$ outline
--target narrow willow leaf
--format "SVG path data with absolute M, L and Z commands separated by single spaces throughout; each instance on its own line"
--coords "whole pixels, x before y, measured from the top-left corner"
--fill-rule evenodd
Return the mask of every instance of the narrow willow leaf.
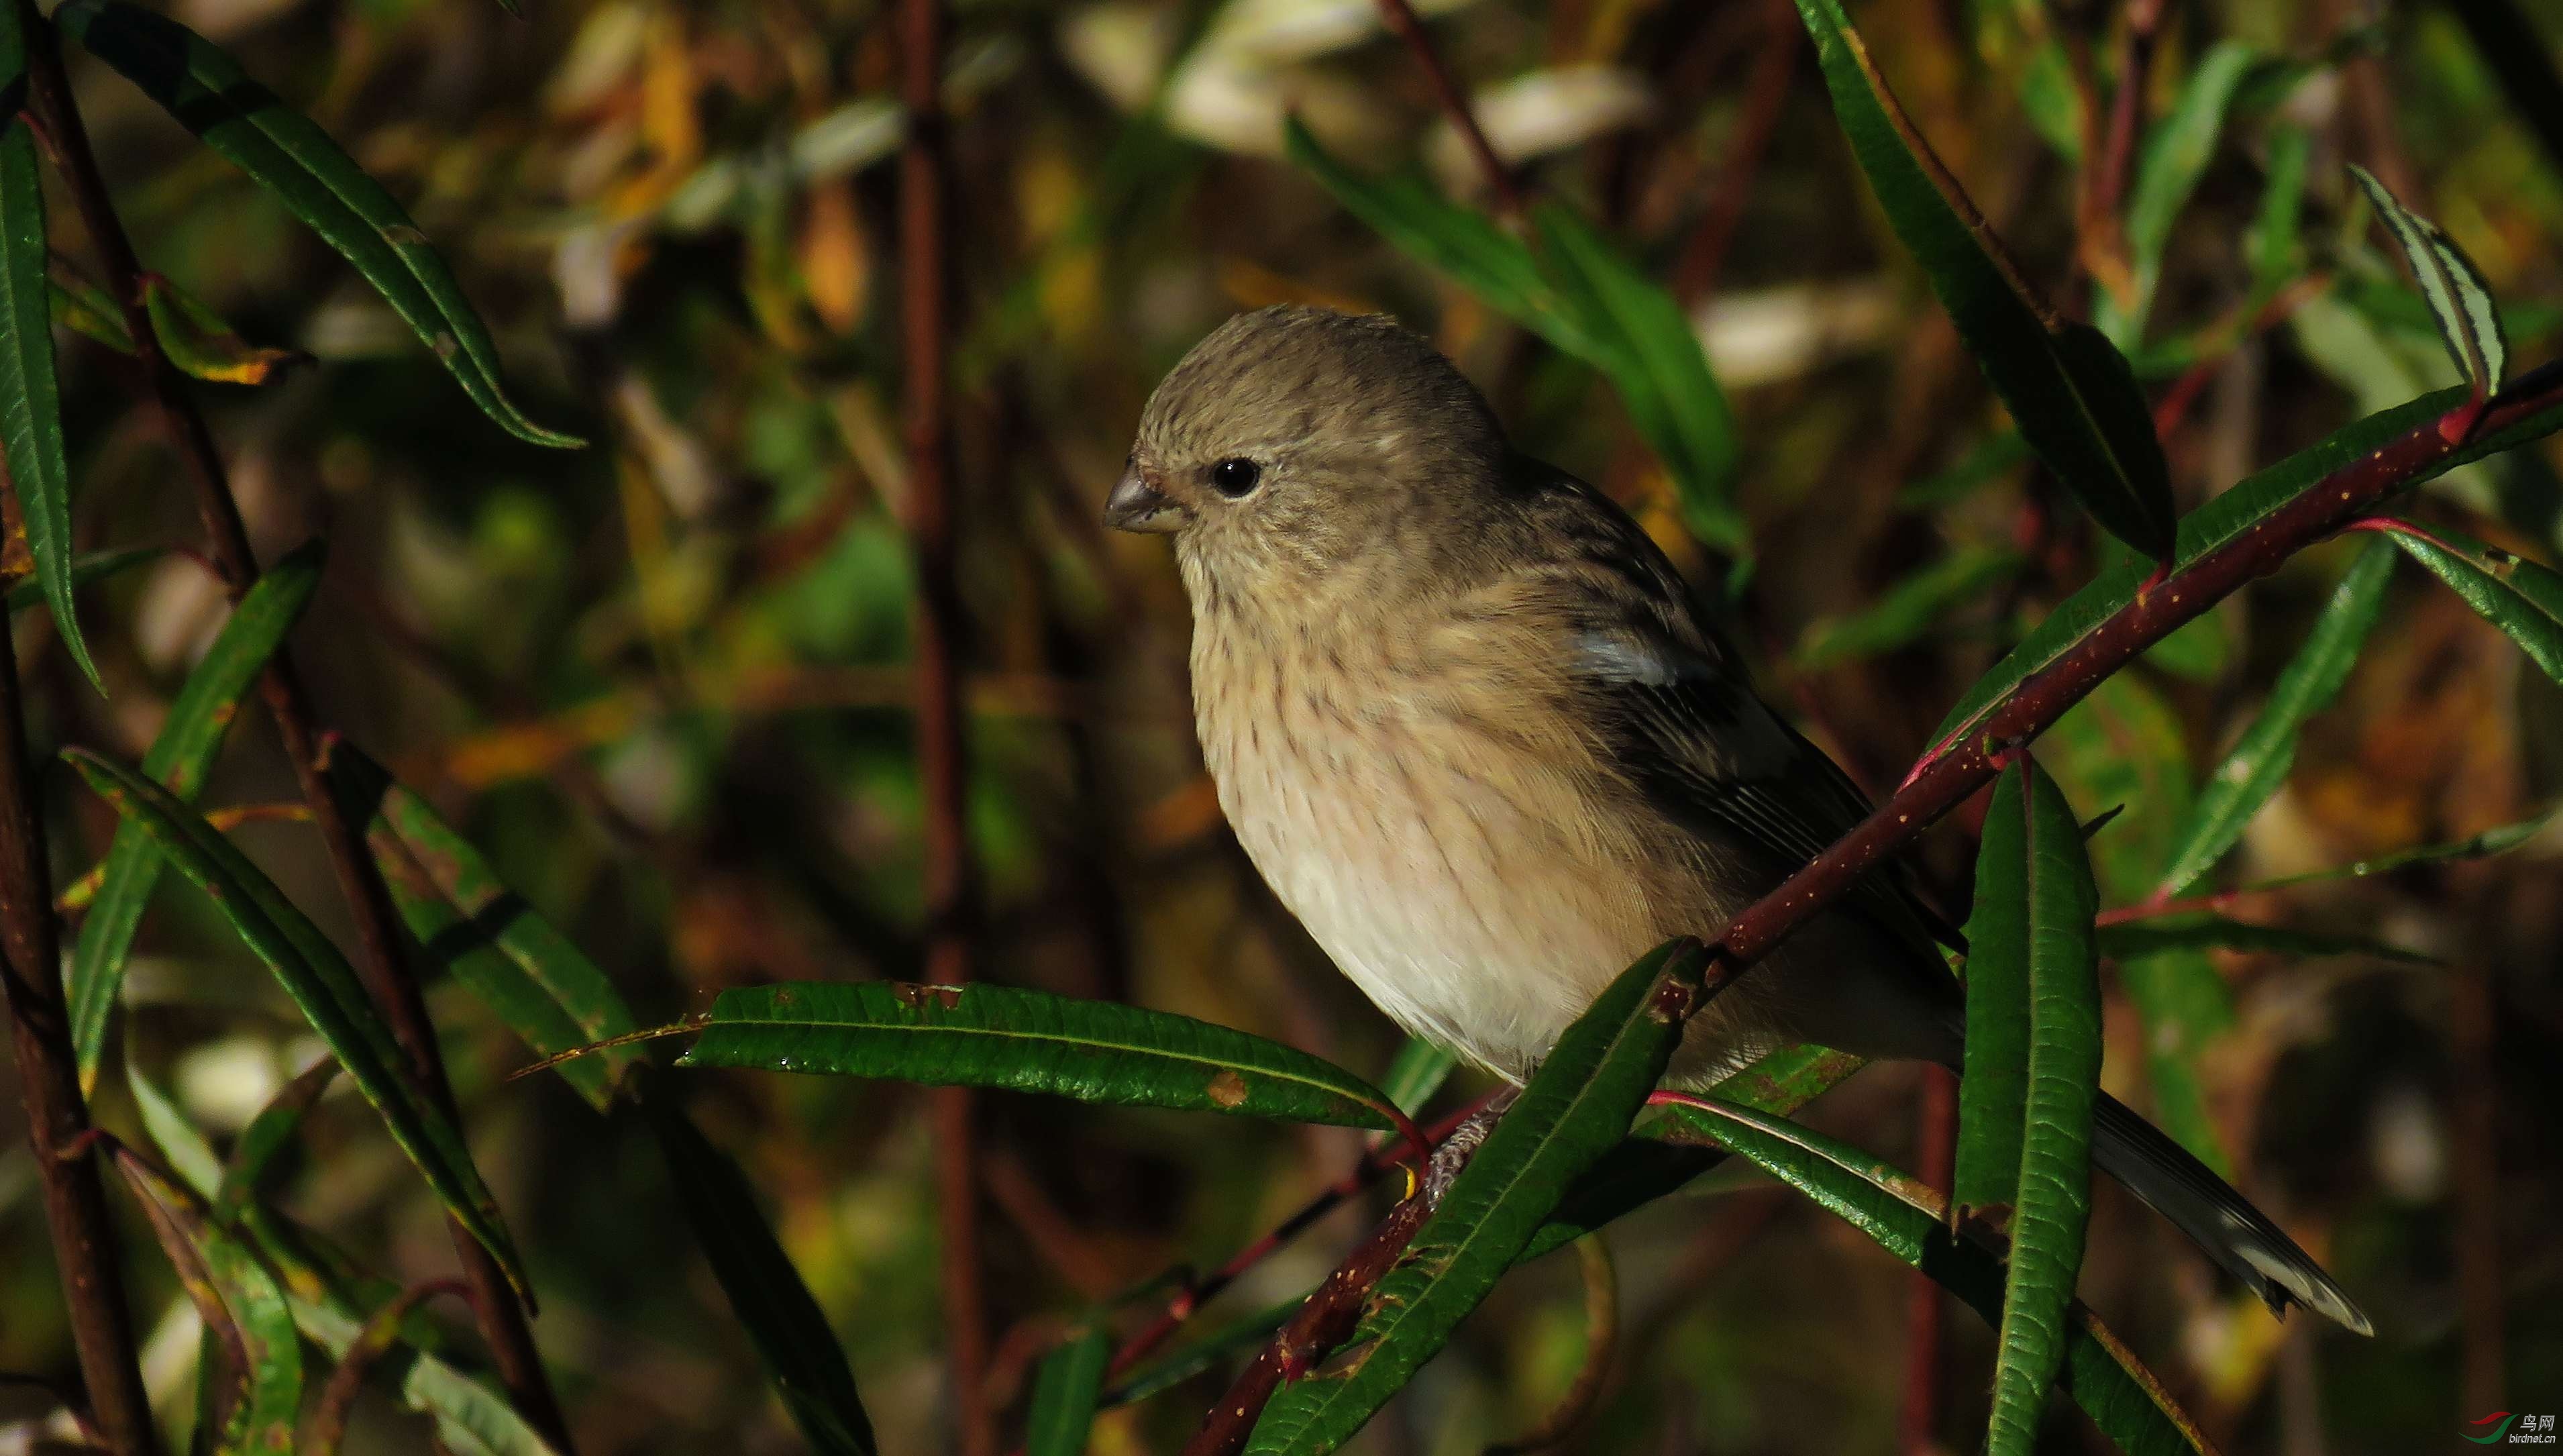
M 321 128 L 243 73 L 227 54 L 179 23 L 115 0 L 66 0 L 53 20 L 217 151 L 254 178 L 344 256 L 427 344 L 481 409 L 509 433 L 537 445 L 574 448 L 584 441 L 534 425 L 502 392 L 496 347 L 442 258 L 388 192 L 361 169 Z
M 2194 794 L 2189 742 L 2182 719 L 2159 689 L 2139 674 L 2118 673 L 2101 682 L 2083 701 L 2074 705 L 2039 740 L 2040 763 L 2074 801 L 2111 815 L 2088 839 L 2088 857 L 2105 897 L 2122 902 L 2142 898 L 2154 884 Z
M 1706 1149 L 1655 1141 L 1642 1129 L 1594 1163 L 1569 1189 L 1516 1261 L 1523 1264 L 1571 1243 L 1647 1203 L 1678 1191 L 1714 1165 L 1720 1155 Z M 1788 1116 L 1865 1065 L 1858 1057 L 1824 1048 L 1801 1045 L 1774 1050 L 1717 1085 L 1717 1096 L 1734 1104 Z
M 671 1188 L 739 1321 L 755 1347 L 780 1399 L 813 1449 L 823 1456 L 875 1456 L 876 1442 L 851 1369 L 833 1329 L 760 1211 L 744 1172 L 662 1096 L 644 1102 L 671 1173 Z
M 328 775 L 350 821 L 365 825 L 368 843 L 409 929 L 433 960 L 446 966 L 536 1052 L 547 1057 L 623 1036 L 636 1025 L 626 1002 L 603 972 L 562 933 L 501 882 L 487 861 L 425 802 L 351 745 L 339 740 L 326 747 Z M 556 1063 L 558 1073 L 601 1111 L 640 1053 L 618 1046 L 600 1054 Z
M 522 1271 L 495 1204 L 453 1124 L 407 1084 L 398 1050 L 342 955 L 252 863 L 180 799 L 148 778 L 76 747 L 63 754 L 100 796 L 130 823 L 143 825 L 153 844 L 186 878 L 204 891 L 250 948 L 266 963 L 362 1092 L 450 1213 L 491 1252 L 520 1294 L 527 1293 Z
M 1401 1048 L 1379 1085 L 1381 1091 L 1396 1107 L 1411 1117 L 1417 1115 L 1457 1069 L 1457 1059 L 1452 1053 L 1420 1038 L 1410 1037 Z
M 1814 41 L 1839 119 L 1898 238 L 1915 254 L 1967 345 L 2038 456 L 2104 526 L 2151 559 L 2168 556 L 2174 545 L 2174 516 L 2167 469 L 2148 407 L 2123 356 L 2104 335 L 2084 324 L 2051 320 L 2014 275 L 1981 217 L 1912 129 L 1836 0 L 1796 0 Z
M 2418 864 L 2484 858 L 2499 855 L 2537 838 L 2553 823 L 2556 811 L 2550 810 L 2531 819 L 2489 829 L 2460 840 L 2406 849 L 2372 859 L 2262 882 L 2245 888 L 2245 893 L 2260 893 L 2305 884 L 2377 876 Z
M 1101 1382 L 1111 1352 L 1107 1330 L 1090 1326 L 1082 1328 L 1043 1360 L 1037 1371 L 1023 1445 L 1026 1456 L 1084 1456 L 1096 1411 Z
M 2257 925 L 2217 915 L 2181 915 L 2099 927 L 2097 934 L 2100 954 L 2113 959 L 2136 958 L 2174 949 L 2222 949 L 2306 956 L 2363 956 L 2414 964 L 2440 964 L 2436 958 L 2368 936 Z
M 223 1176 L 223 1164 L 172 1098 L 127 1059 L 125 1063 L 127 1085 L 135 1101 L 139 1122 L 166 1165 L 197 1193 L 210 1200 L 215 1197 Z
M 57 252 L 50 255 L 48 263 L 48 285 L 54 320 L 122 354 L 131 355 L 135 349 L 117 302 L 89 280 Z
M 1672 477 L 1685 524 L 1712 546 L 1740 555 L 1748 542 L 1732 495 L 1741 446 L 1734 417 L 1687 317 L 1670 295 L 1570 210 L 1545 204 L 1533 215 L 1544 245 L 1538 253 L 1471 209 L 1450 202 L 1417 178 L 1372 178 L 1341 164 L 1293 119 L 1284 133 L 1287 153 L 1350 211 L 1394 245 L 1611 379 L 1634 424 Z
M 2131 946 L 2116 958 L 2119 982 L 2137 1013 L 2143 1032 L 2147 1081 L 2155 1122 L 2210 1168 L 2230 1181 L 2234 1174 L 2232 1161 L 2209 1110 L 2200 1071 L 2200 1056 L 2212 1042 L 2232 1028 L 2236 1018 L 2231 991 L 2204 950 L 2194 945 L 2165 944 L 2147 948 Z
M 162 728 L 141 761 L 141 773 L 164 785 L 182 803 L 198 796 L 241 701 L 311 599 L 322 573 L 322 547 L 316 539 L 276 562 L 247 592 L 172 702 Z M 71 953 L 67 991 L 73 1036 L 84 1089 L 94 1088 L 103 1052 L 108 1022 L 121 987 L 132 941 L 164 866 L 149 834 L 137 823 L 120 824 L 102 866 L 99 885 Z
M 515 1412 L 501 1392 L 434 1354 L 410 1346 L 401 1346 L 376 1362 L 375 1367 L 386 1372 L 407 1407 L 435 1419 L 439 1443 L 457 1456 L 556 1456 L 555 1449 Z M 335 1357 L 343 1357 L 363 1337 L 369 1318 L 338 1294 L 318 1289 L 318 1275 L 306 1273 L 312 1292 L 293 1292 L 288 1299 L 297 1328 L 312 1344 Z
M 2254 301 L 2265 304 L 2303 272 L 2300 224 L 2304 186 L 2313 142 L 2309 130 L 2299 125 L 2281 125 L 2271 131 L 2267 142 L 2266 184 L 2262 202 L 2246 241 L 2246 251 L 2251 263 Z
M 1482 1301 L 1540 1228 L 1568 1185 L 1625 1137 L 1633 1119 L 1669 1065 L 1707 958 L 1698 941 L 1678 940 L 1660 947 L 1627 969 L 1566 1032 L 1452 1185 L 1401 1261 L 1378 1283 L 1346 1348 L 1354 1352 L 1343 1363 L 1284 1386 L 1268 1406 L 1249 1441 L 1249 1456 L 1313 1456 L 1339 1448 L 1446 1343 L 1461 1321 Z
M 239 1233 L 216 1219 L 204 1199 L 128 1149 L 118 1147 L 112 1161 L 135 1194 L 229 1367 L 225 1397 L 214 1404 L 221 1423 L 210 1444 L 217 1456 L 248 1456 L 292 1450 L 303 1381 L 300 1347 L 291 1309 L 276 1277 Z M 214 1378 L 209 1368 L 199 1378 Z
M 1135 1105 L 1386 1130 L 1394 1127 L 1389 1098 L 1352 1073 L 1309 1054 L 1246 1033 L 1171 1013 L 996 985 L 941 987 L 897 983 L 803 982 L 723 991 L 680 1066 L 756 1068 L 1046 1093 L 1093 1103 Z
M 1967 1034 L 1953 1206 L 1960 1215 L 2008 1206 L 2011 1242 L 1988 1443 L 1989 1456 L 2030 1456 L 2048 1389 L 2063 1367 L 2089 1207 L 2090 1126 L 2100 1064 L 2100 1017 L 2093 922 L 2098 903 L 2079 821 L 2053 780 L 2025 755 L 2003 773 L 1988 811 L 1979 858 L 1967 981 Z
M 158 545 L 107 549 L 85 554 L 75 558 L 69 570 L 72 589 L 77 590 L 120 573 L 128 568 L 162 558 L 167 548 Z M 43 584 L 38 582 L 22 582 L 8 590 L 6 601 L 7 609 L 12 615 L 45 600 Z
M 2506 366 L 2506 342 L 2499 313 L 2487 285 L 2471 261 L 2434 223 L 2411 212 L 2371 173 L 2353 164 L 2349 168 L 2399 247 L 2428 304 L 2441 336 L 2475 396 L 2488 395 L 2503 383 Z
M 252 345 L 211 309 L 159 275 L 144 276 L 144 302 L 157 339 L 168 360 L 190 376 L 213 381 L 250 385 L 266 384 L 288 366 L 308 361 L 310 356 L 296 350 Z
M 291 1144 L 308 1113 L 317 1103 L 340 1068 L 336 1061 L 323 1057 L 286 1083 L 242 1131 L 223 1169 L 215 1198 L 218 1216 L 234 1218 L 253 1200 L 279 1155 Z
M 2188 76 L 2170 113 L 2150 130 L 2128 194 L 2125 227 L 2136 292 L 2127 309 L 2105 306 L 2099 325 L 2122 348 L 2133 348 L 2141 336 L 2153 303 L 2162 259 L 2176 220 L 2186 206 L 2215 151 L 2238 88 L 2257 60 L 2257 52 L 2247 44 L 2227 40 L 2210 49 Z
M 2395 544 L 2440 578 L 2472 608 L 2512 638 L 2536 666 L 2558 682 L 2563 682 L 2563 574 L 2446 528 L 2403 525 L 2389 534 Z
M 2217 495 L 2180 521 L 2175 566 L 2184 566 L 2242 536 L 2312 484 L 2370 454 L 2396 438 L 2435 421 L 2465 401 L 2467 391 L 2458 386 L 2367 417 Z M 2153 568 L 2152 563 L 2122 554 L 2048 616 L 1958 700 L 1932 736 L 1935 749 L 1963 737 L 2029 676 L 2055 663 L 2129 601 Z M 2415 487 L 2448 471 L 2563 429 L 2563 405 L 2557 405 L 2488 437 L 2474 439 L 2420 471 L 2411 483 Z
M 1574 281 L 1566 296 L 1589 300 L 1593 333 L 1616 332 L 1621 342 L 1619 367 L 1605 365 L 1642 436 L 1672 475 L 1684 524 L 1700 539 L 1731 554 L 1743 554 L 1748 544 L 1744 520 L 1732 497 L 1741 449 L 1733 410 L 1712 372 L 1695 329 L 1672 295 L 1625 259 L 1575 213 L 1552 202 L 1535 208 L 1532 216 L 1546 247 L 1541 261 Z
M 1704 1106 L 1664 1108 L 1669 1122 L 1735 1151 L 1865 1233 L 1900 1260 L 1926 1273 L 1993 1325 L 2003 1320 L 2007 1278 L 2002 1258 L 1951 1229 L 1945 1204 L 1931 1187 L 1859 1150 L 1777 1117 L 1709 1099 Z M 2061 1386 L 2126 1456 L 2212 1456 L 2214 1449 L 2151 1373 L 2078 1302 L 2068 1310 Z
M 0 449 L 18 506 L 37 579 L 67 649 L 94 688 L 104 691 L 81 633 L 74 603 L 72 488 L 65 444 L 49 303 L 46 214 L 35 141 L 13 99 L 0 118 Z M 0 94 L 22 100 L 28 59 L 22 21 L 33 12 L 15 5 L 0 20 Z
M 2394 556 L 2386 542 L 2370 542 L 2339 583 L 2305 643 L 2278 676 L 2262 711 L 2211 775 L 2185 817 L 2156 891 L 2166 898 L 2180 894 L 2205 876 L 2240 839 L 2251 818 L 2282 785 L 2293 761 L 2302 725 L 2336 698 L 2379 615 Z
M 1812 623 L 1793 660 L 1802 668 L 1816 668 L 1847 659 L 1870 657 L 1923 638 L 1947 613 L 1984 598 L 1995 585 L 2019 570 L 2027 558 L 2011 548 L 1962 547 L 1894 583 L 1869 608 L 1852 616 Z

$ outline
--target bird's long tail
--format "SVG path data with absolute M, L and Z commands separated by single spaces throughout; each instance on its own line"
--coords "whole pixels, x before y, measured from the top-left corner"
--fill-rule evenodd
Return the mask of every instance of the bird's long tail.
M 2371 1323 L 2332 1279 L 2281 1230 L 2179 1144 L 2118 1101 L 2102 1093 L 2094 1110 L 2092 1152 L 2094 1163 L 2184 1232 L 2216 1262 L 2246 1284 L 2279 1315 L 2292 1300 L 2361 1335 L 2373 1335 Z

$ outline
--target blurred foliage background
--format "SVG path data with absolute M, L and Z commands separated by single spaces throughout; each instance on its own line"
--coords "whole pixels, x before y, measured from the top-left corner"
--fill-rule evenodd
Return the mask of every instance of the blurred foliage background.
M 528 0 L 522 20 L 475 0 L 182 0 L 172 11 L 328 128 L 436 239 L 496 334 L 527 412 L 599 444 L 544 452 L 489 424 L 361 280 L 273 200 L 77 53 L 90 124 L 143 258 L 259 343 L 312 355 L 262 386 L 202 386 L 264 559 L 325 533 L 327 576 L 296 640 L 323 716 L 429 797 L 657 1019 L 760 980 L 917 975 L 920 918 L 892 196 L 900 124 L 890 20 L 882 4 Z M 1183 680 L 1187 612 L 1162 541 L 1106 536 L 1097 514 L 1149 387 L 1230 312 L 1286 299 L 1394 312 L 1432 334 L 1488 390 L 1522 446 L 1604 486 L 1717 590 L 1664 472 L 1605 382 L 1380 240 L 1281 151 L 1284 108 L 1362 169 L 1410 165 L 1480 205 L 1480 177 L 1368 0 L 967 2 L 952 11 L 959 520 L 985 976 L 1202 1015 L 1378 1072 L 1401 1043 L 1257 883 L 1200 773 Z M 1739 506 L 1755 562 L 1735 605 L 1765 687 L 1873 791 L 1891 787 L 1955 694 L 2109 549 L 2024 456 L 1852 162 L 1787 0 L 1446 0 L 1426 7 L 1438 45 L 1530 188 L 1576 206 L 1688 309 L 1740 421 Z M 1872 54 L 2034 279 L 2071 312 L 2152 308 L 2123 339 L 2156 401 L 2183 510 L 2346 421 L 2456 377 L 2341 166 L 2362 162 L 2464 245 L 2509 307 L 2513 357 L 2547 359 L 2563 322 L 2563 101 L 2507 92 L 2457 4 L 1946 2 L 1859 7 Z M 2563 844 L 2550 832 L 2501 857 L 2245 896 L 2238 915 L 2384 937 L 2443 963 L 2200 952 L 2219 1004 L 2152 1044 L 2113 993 L 2106 1084 L 2143 1108 L 2181 1080 L 2187 1120 L 2376 1316 L 2375 1341 L 2253 1309 L 2163 1224 L 2105 1185 L 2081 1292 L 2234 1451 L 2445 1451 L 2475 1414 L 2553 1407 L 2563 1369 Z M 544 1295 L 538 1334 L 586 1452 L 799 1449 L 678 1214 L 644 1127 L 597 1116 L 556 1081 L 501 1082 L 526 1053 L 476 1000 L 431 989 L 469 1129 Z M 1620 1227 L 1620 1353 L 1581 1450 L 1880 1450 L 1900 1440 L 1911 1276 L 1845 1226 L 1761 1182 L 1728 1175 Z M 998 1397 L 1012 1400 L 1060 1319 L 1177 1264 L 1215 1265 L 1351 1165 L 1357 1136 L 986 1096 L 980 1118 Z M 2563 787 L 2563 702 L 2494 629 L 2409 571 L 2340 702 L 2309 725 L 2292 779 L 2250 829 L 2235 884 L 2311 871 L 2531 818 Z M 887 1452 L 946 1441 L 926 1099 L 858 1080 L 695 1073 L 695 1115 L 743 1162 L 844 1341 Z M 2140 899 L 2172 825 L 2348 561 L 2339 545 L 2303 555 L 2074 711 L 2041 755 L 2085 808 L 2127 805 L 2093 847 L 2107 903 Z M 156 901 L 126 993 L 123 1052 L 226 1139 L 316 1053 L 300 1021 L 202 899 L 173 886 Z M 89 691 L 34 611 L 15 619 L 39 751 L 79 741 L 133 759 L 223 614 L 218 583 L 183 552 L 91 588 L 83 612 L 109 698 Z M 1512 1279 L 1363 1441 L 1376 1452 L 1471 1452 L 1532 1423 L 1573 1380 L 1587 1342 L 1575 1260 L 1556 1257 Z M 2142 116 L 2174 118 L 2215 57 L 2236 54 L 2191 196 L 2142 284 L 2084 205 L 2134 13 L 2157 15 Z M 82 546 L 195 542 L 194 511 L 121 358 L 76 343 L 62 353 Z M 278 1201 L 406 1284 L 451 1267 L 435 1206 L 344 1091 L 323 1101 Z M 61 1372 L 70 1349 L 23 1144 L 0 1155 L 0 1370 Z M 2563 516 L 2551 443 L 2453 474 L 2420 511 L 2552 561 Z M 1814 1121 L 1912 1166 L 1928 1102 L 1914 1068 L 1870 1069 L 1814 1109 Z M 139 1232 L 128 1242 L 155 1388 L 180 1393 L 195 1340 L 173 1278 Z M 251 823 L 238 840 L 333 932 L 345 916 L 305 826 Z M 1972 1445 L 1992 1337 L 1943 1306 L 1942 1440 Z M 271 725 L 246 715 L 206 802 L 294 798 Z M 1306 1287 L 1359 1225 L 1352 1214 L 1266 1262 L 1221 1307 L 1242 1314 Z M 1218 1387 L 1204 1378 L 1098 1425 L 1099 1452 L 1169 1449 Z M 48 792 L 64 881 L 104 853 L 112 815 L 57 771 Z M 2302 224 L 2271 232 L 2273 147 L 2304 162 Z M 418 1449 L 422 1429 L 384 1400 L 348 1449 Z M 1921 854 L 1945 901 L 1963 905 L 1964 825 Z M 57 204 L 56 249 L 83 263 L 74 209 Z M 129 1094 L 107 1078 L 99 1118 L 131 1128 Z M 41 1394 L 0 1385 L 0 1415 L 34 1418 Z M 2551 66 L 2563 25 L 2529 22 Z

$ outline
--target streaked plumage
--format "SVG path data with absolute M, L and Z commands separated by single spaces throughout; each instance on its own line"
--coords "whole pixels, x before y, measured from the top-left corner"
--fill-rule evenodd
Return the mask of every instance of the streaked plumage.
M 1709 934 L 1858 821 L 1867 805 L 1835 764 L 1762 704 L 1667 559 L 1623 512 L 1581 482 L 1511 451 L 1484 400 L 1428 342 L 1388 319 L 1282 307 L 1236 317 L 1193 349 L 1151 397 L 1107 518 L 1122 528 L 1170 532 L 1195 614 L 1192 666 L 1197 728 L 1224 810 L 1258 869 L 1330 957 L 1395 1021 L 1505 1077 L 1519 1081 L 1618 970 L 1673 934 Z M 1872 1057 L 1958 1061 L 1963 1001 L 1913 903 L 1877 877 L 1793 936 L 1693 1024 L 1671 1080 L 1698 1086 L 1780 1043 L 1811 1041 Z M 2292 1296 L 2360 1330 L 2366 1323 L 2302 1252 L 2161 1135 L 2121 1108 L 2103 1120 L 2097 1159 L 2276 1304 Z

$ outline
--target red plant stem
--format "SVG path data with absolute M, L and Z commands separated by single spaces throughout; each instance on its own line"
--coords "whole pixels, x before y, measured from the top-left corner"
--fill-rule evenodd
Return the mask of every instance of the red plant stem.
M 1936 1438 L 1942 1407 L 1944 1348 L 1940 1286 L 1928 1274 L 1916 1269 L 1909 1278 L 1905 1384 L 1899 1411 L 1897 1447 L 1902 1456 L 1930 1456 L 1939 1449 Z M 1923 1097 L 1917 1112 L 1919 1176 L 1932 1187 L 1947 1193 L 1952 1178 L 1957 1119 L 1957 1081 L 1946 1068 L 1926 1064 L 1921 1068 Z
M 1204 1279 L 1187 1282 L 1160 1314 L 1116 1352 L 1107 1367 L 1106 1380 L 1117 1377 L 1158 1348 L 1200 1310 L 1253 1267 L 1371 1184 L 1389 1168 L 1435 1146 L 1491 1102 L 1496 1094 L 1488 1093 L 1421 1132 L 1421 1144 L 1406 1137 L 1390 1138 L 1366 1152 L 1351 1170 Z
M 1771 0 L 1765 6 L 1765 35 L 1748 81 L 1742 118 L 1705 210 L 1684 243 L 1672 277 L 1671 292 L 1686 310 L 1712 292 L 1748 202 L 1761 161 L 1775 135 L 1793 77 L 1804 31 L 1791 0 Z
M 114 210 L 61 61 L 59 37 L 26 0 L 19 0 L 29 39 L 31 100 L 58 168 L 74 198 L 121 312 L 165 434 L 187 467 L 210 549 L 209 561 L 234 603 L 258 580 L 260 569 L 211 431 L 188 391 L 187 381 L 160 350 L 145 300 L 143 270 Z M 355 923 L 362 953 L 354 959 L 371 999 L 403 1050 L 410 1082 L 452 1118 L 457 1110 L 424 999 L 402 956 L 400 922 L 359 831 L 343 814 L 325 775 L 327 736 L 319 728 L 289 650 L 281 645 L 262 675 L 261 687 Z M 448 1221 L 481 1332 L 516 1409 L 569 1456 L 569 1436 L 522 1309 L 493 1257 L 458 1221 Z
M 1508 222 L 1517 222 L 1526 215 L 1527 202 L 1518 180 L 1492 148 L 1463 92 L 1442 62 L 1408 0 L 1376 0 L 1386 26 L 1405 44 L 1426 76 L 1440 105 L 1484 174 L 1495 199 L 1498 214 Z
M 941 0 L 900 0 L 897 17 L 902 97 L 906 113 L 898 192 L 904 375 L 902 409 L 908 468 L 904 505 L 917 581 L 915 610 L 916 737 L 923 812 L 926 980 L 956 986 L 971 980 L 976 879 L 967 835 L 965 726 L 959 651 L 962 616 L 955 552 L 952 438 L 947 387 L 949 135 L 939 90 L 945 34 Z M 990 1345 L 979 1232 L 979 1187 L 972 1094 L 956 1086 L 931 1093 L 942 1243 L 941 1284 L 952 1405 L 962 1456 L 992 1456 L 997 1448 L 995 1420 L 985 1393 Z
M 2501 1257 L 2502 1206 L 2498 1128 L 2498 1086 L 2495 1070 L 2497 1014 L 2493 976 L 2479 946 L 2464 957 L 2450 978 L 2451 1113 L 2456 1225 L 2455 1254 L 2459 1316 L 2460 1393 L 2467 1420 L 2508 1400 L 2504 1308 L 2510 1277 Z
M 0 641 L 0 992 L 5 992 L 31 1148 L 43 1183 L 45 1210 L 91 1412 L 108 1449 L 120 1456 L 146 1456 L 158 1449 L 101 1181 L 86 1147 L 94 1133 L 82 1094 L 60 977 L 59 927 L 54 913 L 47 844 L 29 767 L 14 650 Z
M 1391 1270 L 1431 1213 L 1429 1200 L 1420 1195 L 1404 1199 L 1325 1280 L 1231 1386 L 1183 1449 L 1183 1456 L 1233 1456 L 1244 1448 L 1262 1411 L 1284 1379 L 1301 1377 L 1352 1332 L 1372 1288 Z
M 2357 522 L 2366 511 L 2456 450 L 2467 435 L 2455 433 L 2472 406 L 2461 405 L 2307 487 L 2240 536 L 2208 551 L 2102 621 L 2053 663 L 2022 681 L 1998 706 L 1971 725 L 1963 738 L 1936 745 L 1887 802 L 1814 861 L 1737 917 L 1713 945 L 1736 970 L 1750 965 L 1881 862 L 1995 776 L 1998 755 L 2038 735 L 2107 678 L 2162 638 L 2303 548 Z M 2483 411 L 2474 428 L 2495 434 L 2563 403 L 2563 370 L 2548 367 Z

